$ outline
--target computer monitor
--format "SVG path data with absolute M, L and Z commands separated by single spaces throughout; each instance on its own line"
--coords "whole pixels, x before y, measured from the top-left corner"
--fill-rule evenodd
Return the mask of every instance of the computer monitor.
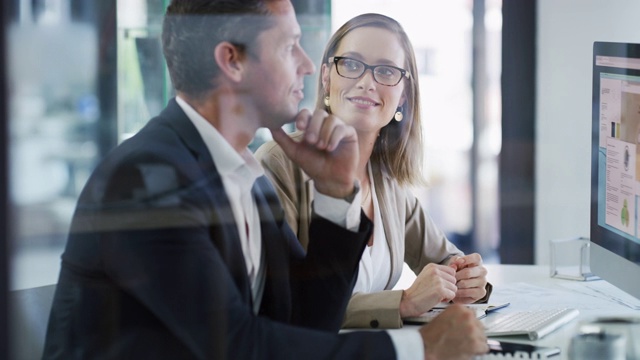
M 640 44 L 601 42 L 595 42 L 593 47 L 592 132 L 592 185 L 591 200 L 590 259 L 592 272 L 635 297 L 640 298 Z

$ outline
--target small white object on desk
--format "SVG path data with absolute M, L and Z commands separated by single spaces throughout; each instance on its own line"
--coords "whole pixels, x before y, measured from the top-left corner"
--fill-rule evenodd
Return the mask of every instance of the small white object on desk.
M 551 260 L 550 269 L 551 276 L 554 277 L 572 280 L 587 281 L 599 280 L 599 277 L 592 273 L 590 267 L 590 239 L 585 237 L 553 240 L 550 243 Z

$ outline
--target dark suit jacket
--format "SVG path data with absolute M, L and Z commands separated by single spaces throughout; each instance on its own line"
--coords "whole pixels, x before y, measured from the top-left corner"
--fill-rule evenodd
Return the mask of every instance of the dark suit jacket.
M 166 109 L 137 134 L 112 151 L 92 174 L 79 199 L 67 244 L 49 322 L 44 359 L 240 359 L 249 358 L 282 359 L 392 358 L 395 354 L 388 334 L 380 332 L 337 334 L 350 296 L 359 259 L 372 225 L 363 215 L 359 232 L 353 233 L 320 218 L 313 219 L 311 243 L 306 254 L 284 220 L 284 214 L 272 186 L 265 177 L 259 178 L 252 191 L 259 209 L 266 271 L 265 289 L 258 316 L 253 315 L 251 292 L 236 224 L 219 175 L 201 136 L 173 99 Z

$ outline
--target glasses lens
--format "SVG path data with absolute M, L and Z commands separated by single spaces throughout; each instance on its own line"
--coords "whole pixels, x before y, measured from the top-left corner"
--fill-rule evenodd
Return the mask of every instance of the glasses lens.
M 338 74 L 344 77 L 351 78 L 358 78 L 364 73 L 365 67 L 363 63 L 353 59 L 343 58 L 338 60 L 337 64 L 337 68 Z
M 382 84 L 387 85 L 396 85 L 401 80 L 402 75 L 401 71 L 393 67 L 385 66 L 376 66 L 374 70 L 374 77 L 376 81 Z
M 401 70 L 391 66 L 382 65 L 370 66 L 358 60 L 347 58 L 337 58 L 336 69 L 338 74 L 343 77 L 352 79 L 356 79 L 362 76 L 367 68 L 371 69 L 374 77 L 375 81 L 381 84 L 389 86 L 395 86 L 400 82 L 403 75 Z

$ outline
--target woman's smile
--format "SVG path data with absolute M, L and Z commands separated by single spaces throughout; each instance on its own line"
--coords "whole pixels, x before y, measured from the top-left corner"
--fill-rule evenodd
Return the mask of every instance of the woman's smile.
M 373 107 L 381 105 L 380 104 L 369 98 L 365 97 L 348 97 L 347 99 L 358 107 L 361 108 L 368 108 Z

